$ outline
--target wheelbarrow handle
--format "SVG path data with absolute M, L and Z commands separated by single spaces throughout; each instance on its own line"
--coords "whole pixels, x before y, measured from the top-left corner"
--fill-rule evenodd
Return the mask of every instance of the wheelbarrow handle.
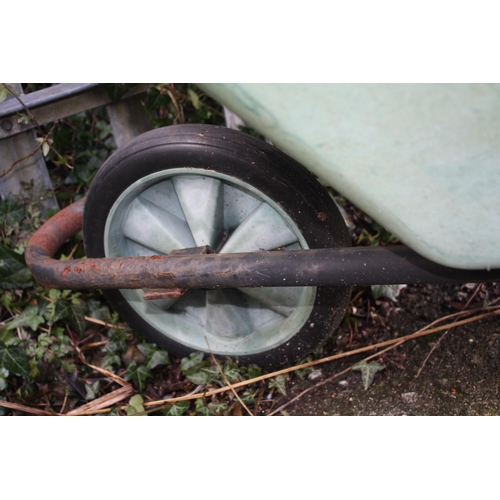
M 57 260 L 53 258 L 63 243 L 82 229 L 82 222 L 85 197 L 59 212 L 37 230 L 28 243 L 25 254 L 27 265 L 40 283 L 48 287 L 66 289 L 165 289 L 263 287 L 359 285 L 413 283 L 443 283 L 500 281 L 500 270 L 483 271 L 465 270 L 449 268 L 430 261 L 403 245 L 380 247 L 354 247 L 289 251 L 275 251 L 229 254 L 188 254 L 174 251 L 169 255 L 76 259 L 72 260 Z M 209 252 L 208 246 L 201 252 Z

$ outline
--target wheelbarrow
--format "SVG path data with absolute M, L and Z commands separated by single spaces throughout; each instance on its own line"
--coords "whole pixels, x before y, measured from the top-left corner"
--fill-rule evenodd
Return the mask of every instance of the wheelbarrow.
M 353 285 L 499 281 L 500 273 L 500 87 L 487 85 L 203 85 L 199 86 L 271 140 L 274 145 L 233 129 L 203 125 L 170 126 L 145 133 L 115 152 L 99 170 L 86 197 L 56 214 L 34 234 L 25 252 L 27 264 L 39 282 L 48 287 L 103 290 L 110 304 L 143 336 L 180 357 L 197 350 L 235 358 L 238 362 L 272 368 L 299 360 L 322 345 L 334 332 L 346 311 Z M 318 178 L 338 191 L 398 237 L 405 245 L 378 247 L 352 247 L 343 216 Z M 61 261 L 53 259 L 59 247 L 82 227 L 87 259 Z

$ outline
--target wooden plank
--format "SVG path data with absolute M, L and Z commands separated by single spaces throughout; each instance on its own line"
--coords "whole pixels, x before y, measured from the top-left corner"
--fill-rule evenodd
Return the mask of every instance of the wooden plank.
M 141 103 L 141 95 L 137 95 L 130 98 L 108 105 L 107 110 L 110 120 L 116 145 L 119 148 L 130 141 L 137 136 L 152 129 L 153 127 Z
M 33 181 L 35 187 L 43 191 L 52 188 L 51 181 L 46 166 L 42 152 L 40 150 L 32 156 L 20 162 L 5 176 L 0 179 L 0 196 L 3 200 L 10 194 L 18 195 L 22 189 L 22 184 Z M 33 152 L 39 144 L 35 141 L 36 135 L 32 129 L 0 141 L 0 173 L 8 169 L 13 162 Z M 46 208 L 57 208 L 58 206 L 55 196 L 49 196 L 42 201 Z M 9 86 L 21 95 L 22 91 L 20 84 L 12 84 Z

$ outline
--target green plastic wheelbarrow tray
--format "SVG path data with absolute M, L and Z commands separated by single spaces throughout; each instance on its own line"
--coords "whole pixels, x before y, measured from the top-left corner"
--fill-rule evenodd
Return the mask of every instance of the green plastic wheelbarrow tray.
M 466 269 L 490 269 L 500 267 L 500 85 L 492 84 L 201 84 L 201 88 L 230 109 L 261 133 L 385 227 L 411 248 L 431 260 L 450 267 Z

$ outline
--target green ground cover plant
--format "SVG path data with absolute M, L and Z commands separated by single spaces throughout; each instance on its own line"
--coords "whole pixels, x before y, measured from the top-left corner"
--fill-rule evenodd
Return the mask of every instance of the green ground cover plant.
M 139 333 L 133 332 L 107 305 L 99 292 L 78 292 L 67 290 L 48 290 L 37 284 L 26 266 L 23 256 L 29 237 L 56 211 L 45 209 L 44 199 L 54 194 L 62 207 L 84 196 L 98 168 L 116 148 L 105 108 L 97 108 L 59 121 L 49 140 L 54 149 L 43 149 L 53 186 L 53 191 L 42 191 L 35 185 L 26 185 L 20 195 L 0 201 L 0 285 L 2 292 L 0 303 L 0 389 L 2 398 L 20 405 L 42 407 L 46 413 L 64 413 L 79 405 L 93 401 L 115 387 L 104 375 L 114 374 L 142 394 L 160 372 L 169 380 L 168 366 L 176 379 L 184 379 L 176 384 L 181 392 L 192 384 L 196 386 L 223 385 L 224 381 L 218 370 L 199 353 L 172 363 L 167 352 L 142 340 Z M 149 88 L 142 104 L 155 127 L 184 123 L 223 124 L 222 108 L 188 84 L 162 84 Z M 227 413 L 227 402 L 179 403 L 161 411 L 166 415 Z M 232 381 L 261 373 L 258 368 L 238 367 L 228 359 L 223 365 L 224 376 Z M 77 236 L 62 249 L 61 258 L 84 258 L 81 234 Z M 105 85 L 112 100 L 119 100 L 132 85 Z M 137 414 L 142 404 L 137 398 L 132 400 L 124 414 Z M 40 84 L 26 84 L 25 92 L 37 90 L 45 86 Z M 248 402 L 252 401 L 251 391 L 246 391 L 241 397 Z M 0 406 L 0 414 L 12 413 L 10 409 Z M 43 128 L 47 132 L 54 126 L 50 124 Z M 92 363 L 85 361 L 88 355 Z

